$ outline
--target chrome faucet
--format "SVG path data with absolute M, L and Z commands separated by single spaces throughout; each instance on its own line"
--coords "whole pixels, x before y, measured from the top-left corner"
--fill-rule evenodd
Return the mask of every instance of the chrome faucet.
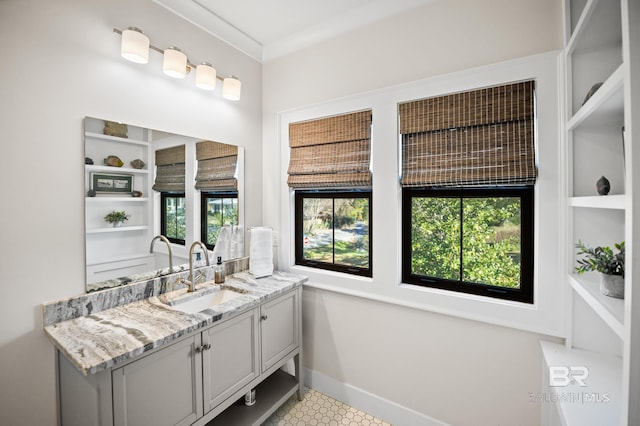
M 195 280 L 193 274 L 193 251 L 195 247 L 199 245 L 203 249 L 203 254 L 206 260 L 206 265 L 210 267 L 209 257 L 206 246 L 200 241 L 194 241 L 191 246 L 189 250 L 189 273 L 188 280 L 181 279 L 181 283 L 188 285 L 188 292 L 193 292 L 195 289 Z
M 166 243 L 168 249 L 169 263 L 169 273 L 171 273 L 173 268 L 172 263 L 172 251 L 170 243 L 168 239 L 163 235 L 157 235 L 151 240 L 149 252 L 153 254 L 153 250 L 154 242 L 159 239 Z

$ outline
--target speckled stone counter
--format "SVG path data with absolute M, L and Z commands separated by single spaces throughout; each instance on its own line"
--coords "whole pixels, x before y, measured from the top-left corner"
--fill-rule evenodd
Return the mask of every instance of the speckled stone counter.
M 194 314 L 184 313 L 170 305 L 180 299 L 193 298 L 195 294 L 186 292 L 179 280 L 184 274 L 176 274 L 143 282 L 86 294 L 72 298 L 43 304 L 44 330 L 57 348 L 86 376 L 112 367 L 152 349 L 160 347 L 188 334 L 250 309 L 265 301 L 301 285 L 308 278 L 297 275 L 276 271 L 272 276 L 257 279 L 246 271 L 227 277 L 223 285 L 242 293 L 238 297 Z M 220 291 L 221 286 L 206 282 L 197 286 L 197 295 Z M 204 276 L 201 281 L 212 280 L 212 269 L 204 268 L 200 271 Z

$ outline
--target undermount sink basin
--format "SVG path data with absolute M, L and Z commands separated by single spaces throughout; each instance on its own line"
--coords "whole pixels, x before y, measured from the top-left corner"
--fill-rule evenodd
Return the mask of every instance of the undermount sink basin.
M 234 299 L 243 295 L 243 293 L 228 288 L 224 288 L 216 292 L 204 294 L 204 295 L 172 304 L 170 308 L 183 312 L 193 314 L 220 304 Z

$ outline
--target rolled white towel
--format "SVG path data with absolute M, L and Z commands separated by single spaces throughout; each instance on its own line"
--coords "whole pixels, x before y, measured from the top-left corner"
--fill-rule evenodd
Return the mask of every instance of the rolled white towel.
M 272 237 L 272 232 L 271 228 L 261 227 L 251 229 L 249 269 L 251 274 L 258 278 L 272 275 L 274 267 L 273 264 Z

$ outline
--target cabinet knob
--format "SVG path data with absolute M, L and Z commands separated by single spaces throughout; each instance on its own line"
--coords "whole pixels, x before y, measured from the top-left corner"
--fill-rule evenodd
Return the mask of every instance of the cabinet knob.
M 208 343 L 203 346 L 203 350 L 207 350 L 211 349 L 211 344 Z
M 201 353 L 203 351 L 203 347 L 201 346 L 199 346 L 194 349 L 196 353 Z
M 259 318 L 263 321 L 268 319 L 268 316 L 266 315 L 263 315 Z

